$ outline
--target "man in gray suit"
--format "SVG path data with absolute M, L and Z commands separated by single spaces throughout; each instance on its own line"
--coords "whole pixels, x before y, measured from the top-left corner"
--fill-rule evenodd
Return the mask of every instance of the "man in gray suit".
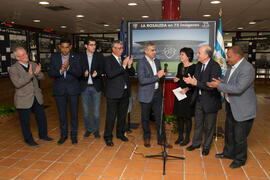
M 9 75 L 12 82 L 15 87 L 14 103 L 17 109 L 19 116 L 21 127 L 25 142 L 30 146 L 40 146 L 33 139 L 30 127 L 30 120 L 31 112 L 34 112 L 36 121 L 38 125 L 39 135 L 40 140 L 49 141 L 53 141 L 53 139 L 47 136 L 47 122 L 43 104 L 43 97 L 41 91 L 38 84 L 38 80 L 44 79 L 44 75 L 41 71 L 41 64 L 37 65 L 36 63 L 30 62 L 27 53 L 23 47 L 19 47 L 14 50 L 14 54 L 17 62 L 10 67 L 9 71 Z
M 254 90 L 254 84 L 255 74 L 254 69 L 250 63 L 243 57 L 243 52 L 239 46 L 234 46 L 229 48 L 227 54 L 227 61 L 229 66 L 224 78 L 222 82 L 220 79 L 215 79 L 211 82 L 207 83 L 208 87 L 217 88 L 219 91 L 224 93 L 225 101 L 226 112 L 225 131 L 225 145 L 222 154 L 216 154 L 216 158 L 228 158 L 234 161 L 230 164 L 230 168 L 238 168 L 244 165 L 247 159 L 247 136 L 249 135 L 255 116 L 256 118 L 257 103 L 256 96 Z
M 144 146 L 146 147 L 150 147 L 150 140 L 151 134 L 150 130 L 149 121 L 151 109 L 153 110 L 155 116 L 157 133 L 158 143 L 161 146 L 164 142 L 164 129 L 160 133 L 161 119 L 161 114 L 162 108 L 161 110 L 162 98 L 160 88 L 160 82 L 159 84 L 160 79 L 165 75 L 164 70 L 161 70 L 160 60 L 155 59 L 156 53 L 156 48 L 154 44 L 150 42 L 147 42 L 144 47 L 145 57 L 137 62 L 137 71 L 139 83 L 137 98 L 141 105 L 141 118 L 143 130 Z M 166 143 L 165 145 L 169 148 L 173 147 Z

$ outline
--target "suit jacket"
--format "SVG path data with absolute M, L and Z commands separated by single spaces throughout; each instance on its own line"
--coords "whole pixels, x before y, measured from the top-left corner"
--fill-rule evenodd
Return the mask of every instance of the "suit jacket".
M 91 69 L 87 78 L 86 76 L 85 78 L 84 73 L 87 69 L 89 72 L 89 66 L 88 59 L 86 51 L 85 52 L 81 54 L 81 55 L 82 75 L 80 79 L 81 91 L 84 91 L 86 88 L 88 84 L 88 79 L 90 77 L 95 70 L 97 72 L 97 76 L 94 78 L 92 77 L 93 84 L 95 88 L 98 92 L 102 90 L 104 87 L 102 76 L 102 75 L 104 72 L 104 68 L 103 66 L 104 62 L 104 58 L 102 54 L 97 52 L 94 52 L 91 67 Z
M 137 97 L 137 101 L 145 103 L 150 103 L 152 100 L 154 95 L 155 83 L 160 81 L 157 75 L 154 75 L 154 74 L 150 65 L 146 58 L 147 57 L 142 58 L 144 59 L 138 60 L 137 65 L 137 72 L 139 83 Z M 162 69 L 161 68 L 160 61 L 156 59 L 154 61 L 156 66 L 157 72 Z
M 28 63 L 32 65 L 32 68 L 33 74 L 31 75 L 27 72 L 25 70 L 19 62 L 14 63 L 9 69 L 9 75 L 12 82 L 15 87 L 14 103 L 17 109 L 27 109 L 32 107 L 34 100 L 35 96 L 38 102 L 38 103 L 42 105 L 43 103 L 43 97 L 41 89 L 39 87 L 38 80 L 40 80 L 44 78 L 44 74 L 40 71 L 36 76 L 34 73 L 37 66 L 37 64 L 32 62 Z
M 225 93 L 228 93 L 231 109 L 233 116 L 236 121 L 244 121 L 252 119 L 256 117 L 257 105 L 257 101 L 254 89 L 254 84 L 255 74 L 254 69 L 250 63 L 245 59 L 244 59 L 235 70 L 228 81 L 228 79 L 231 69 L 231 67 L 229 66 L 224 78 L 222 82 L 218 86 L 218 90 Z
M 133 76 L 135 74 L 135 70 L 133 66 L 131 66 L 131 68 L 126 67 L 126 69 L 124 69 L 122 65 L 121 66 L 113 55 L 111 55 L 105 59 L 105 63 L 104 65 L 107 78 L 105 91 L 105 95 L 107 98 L 116 99 L 120 98 L 122 97 L 124 92 L 124 87 L 126 83 L 127 87 L 127 88 L 129 96 L 131 95 L 131 87 L 130 83 L 129 76 Z
M 221 77 L 221 69 L 219 64 L 212 59 L 211 58 L 206 67 L 206 69 L 202 72 L 201 73 L 202 63 L 200 62 L 199 61 L 196 65 L 194 77 L 197 79 L 197 85 L 194 92 L 192 97 L 191 104 L 195 104 L 197 97 L 198 99 L 199 93 L 200 88 L 201 90 L 201 101 L 203 108 L 206 113 L 210 113 L 217 112 L 222 107 L 221 104 L 221 96 L 217 89 L 215 88 L 211 88 L 206 85 L 207 82 L 211 82 L 213 77 L 214 78 L 218 79 L 218 77 Z
M 82 73 L 82 69 L 80 63 L 80 56 L 71 52 L 70 51 L 69 64 L 69 70 L 68 68 L 65 79 L 64 74 L 60 74 L 60 70 L 62 65 L 61 53 L 59 52 L 57 53 L 52 54 L 49 66 L 49 70 L 48 72 L 49 76 L 54 78 L 54 85 L 53 92 L 54 96 L 71 95 L 76 95 L 80 94 L 80 87 L 79 78 L 81 77 Z

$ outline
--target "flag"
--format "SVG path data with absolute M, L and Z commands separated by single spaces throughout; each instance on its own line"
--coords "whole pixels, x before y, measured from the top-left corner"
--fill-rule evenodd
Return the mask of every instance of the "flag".
M 221 67 L 222 71 L 222 76 L 223 78 L 227 69 L 226 60 L 226 59 L 224 43 L 222 28 L 221 17 L 219 19 L 218 31 L 217 32 L 215 48 L 213 58 Z
M 120 40 L 123 44 L 123 49 L 124 47 L 122 55 L 123 56 L 127 55 L 126 54 L 125 38 L 125 30 L 124 21 L 122 18 L 121 24 L 120 39 Z

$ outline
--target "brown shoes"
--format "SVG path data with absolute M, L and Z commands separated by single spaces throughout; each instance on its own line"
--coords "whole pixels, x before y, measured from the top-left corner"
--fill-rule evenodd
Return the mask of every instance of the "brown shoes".
M 144 146 L 148 148 L 150 147 L 150 139 L 145 139 L 144 142 Z

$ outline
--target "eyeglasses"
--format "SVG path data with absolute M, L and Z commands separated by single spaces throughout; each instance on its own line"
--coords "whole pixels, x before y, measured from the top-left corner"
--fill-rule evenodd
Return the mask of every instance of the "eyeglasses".
M 96 46 L 96 44 L 88 44 L 88 46 Z
M 122 47 L 113 47 L 119 50 L 122 50 L 124 48 Z

